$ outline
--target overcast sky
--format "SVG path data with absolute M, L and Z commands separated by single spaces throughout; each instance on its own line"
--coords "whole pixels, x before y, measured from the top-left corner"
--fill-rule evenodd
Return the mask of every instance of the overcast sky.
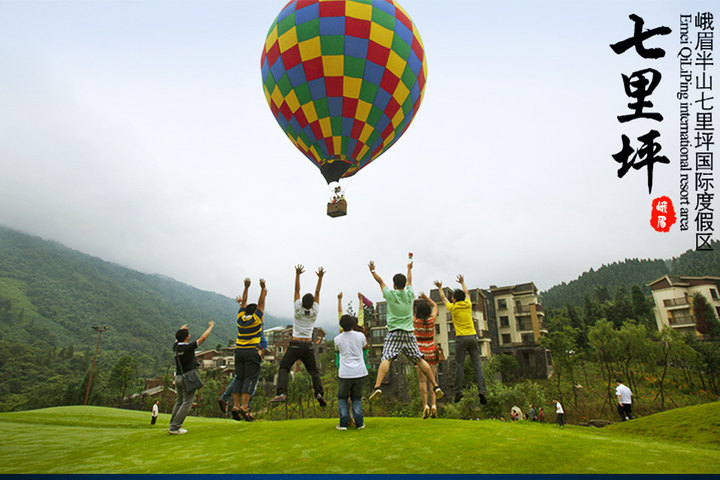
M 302 290 L 313 290 L 317 266 L 327 268 L 321 300 L 321 323 L 335 324 L 336 294 L 341 290 L 352 300 L 359 289 L 374 301 L 381 295 L 366 266 L 372 258 L 388 284 L 393 274 L 405 270 L 408 251 L 415 254 L 415 292 L 429 291 L 435 278 L 453 286 L 456 273 L 463 273 L 470 288 L 533 282 L 543 291 L 584 271 L 627 258 L 670 258 L 695 247 L 694 234 L 677 229 L 662 235 L 649 226 L 652 199 L 665 194 L 679 201 L 678 83 L 679 16 L 718 7 L 713 1 L 510 1 L 406 0 L 401 3 L 422 35 L 428 64 L 428 78 L 423 105 L 402 139 L 347 183 L 348 216 L 332 219 L 324 213 L 330 193 L 319 171 L 292 145 L 273 118 L 261 88 L 260 55 L 267 31 L 286 1 L 0 1 L 0 223 L 143 272 L 162 274 L 205 290 L 233 296 L 240 292 L 244 276 L 253 278 L 252 297 L 258 294 L 257 278 L 268 279 L 267 312 L 277 316 L 291 316 L 294 264 L 306 264 Z M 661 131 L 660 143 L 671 164 L 655 166 L 653 194 L 648 195 L 646 170 L 632 170 L 620 180 L 612 154 L 620 152 L 622 133 L 634 139 L 651 128 Z M 651 99 L 666 120 L 619 123 L 616 117 L 629 112 L 621 76 L 651 66 L 664 75 Z M 666 57 L 655 61 L 643 59 L 632 50 L 617 56 L 608 46 L 633 34 L 632 12 L 644 18 L 646 28 L 669 26 L 673 34 L 653 37 L 645 46 L 665 48 Z

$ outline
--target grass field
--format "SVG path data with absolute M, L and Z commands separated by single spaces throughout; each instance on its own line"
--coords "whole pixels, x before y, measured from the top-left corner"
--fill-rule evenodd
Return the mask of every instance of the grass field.
M 167 434 L 168 415 L 161 415 L 156 426 L 149 426 L 149 413 L 98 407 L 64 407 L 0 414 L 0 474 L 27 473 L 429 473 L 720 473 L 720 402 L 661 413 L 603 429 L 523 422 L 507 423 L 497 421 L 427 420 L 408 418 L 366 418 L 366 430 L 336 431 L 334 418 L 250 423 L 190 416 L 185 423 L 189 434 L 176 436 Z

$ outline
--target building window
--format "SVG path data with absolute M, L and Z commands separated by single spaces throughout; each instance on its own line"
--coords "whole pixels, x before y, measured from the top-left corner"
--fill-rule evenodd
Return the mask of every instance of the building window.
M 505 328 L 509 327 L 509 317 L 507 316 L 500 316 L 500 326 L 501 328 Z
M 720 317 L 720 307 L 715 307 L 716 313 L 718 317 L 719 319 Z
M 497 305 L 498 309 L 507 309 L 507 303 L 505 299 L 499 299 Z
M 521 340 L 523 344 L 530 345 L 534 344 L 534 335 L 532 334 L 522 334 L 521 336 Z
M 509 334 L 502 334 L 502 344 L 510 344 L 511 342 L 511 335 Z
M 710 291 L 712 298 L 717 300 L 718 299 L 719 299 L 717 290 L 711 288 Z

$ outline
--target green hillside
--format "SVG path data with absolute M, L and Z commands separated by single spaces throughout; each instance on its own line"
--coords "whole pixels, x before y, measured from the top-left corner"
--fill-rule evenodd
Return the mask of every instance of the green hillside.
M 720 403 L 675 410 L 673 421 L 687 423 L 683 438 L 676 442 L 653 435 L 639 439 L 633 428 L 639 421 L 613 429 L 598 429 L 526 422 L 506 423 L 498 421 L 424 420 L 417 418 L 366 418 L 366 430 L 335 431 L 336 419 L 316 419 L 274 422 L 262 421 L 250 423 L 190 416 L 185 423 L 189 433 L 180 437 L 167 434 L 168 415 L 161 415 L 156 426 L 149 426 L 149 413 L 97 407 L 68 407 L 0 414 L 0 432 L 4 445 L 0 452 L 3 473 L 44 473 L 67 474 L 90 473 L 289 473 L 425 473 L 720 473 L 720 457 L 717 453 L 717 444 L 699 430 L 709 422 L 696 422 L 698 412 L 704 419 L 716 419 L 720 413 Z M 711 424 L 711 432 L 718 439 L 720 431 L 716 422 Z M 658 415 L 642 419 L 651 426 Z
M 234 321 L 237 305 L 233 299 L 214 293 L 203 291 L 162 276 L 144 274 L 70 249 L 56 243 L 0 227 L 0 411 L 82 402 L 82 380 L 87 376 L 98 336 L 91 326 L 106 325 L 111 328 L 103 334 L 96 381 L 102 383 L 110 380 L 108 373 L 127 353 L 134 362 L 125 360 L 134 370 L 130 390 L 124 393 L 132 393 L 142 378 L 163 374 L 172 360 L 170 349 L 176 329 L 186 322 L 196 337 L 206 329 L 208 321 L 215 320 L 216 326 L 206 345 L 210 348 L 228 344 L 235 336 Z M 106 404 L 107 396 L 115 398 L 126 390 L 126 385 L 117 385 L 115 389 L 102 385 L 95 393 L 106 396 L 95 401 Z M 286 321 L 266 315 L 267 326 L 284 325 Z M 41 385 L 49 380 L 54 388 L 48 392 Z
M 554 286 L 541 294 L 544 306 L 549 309 L 560 308 L 568 304 L 582 307 L 585 296 L 592 297 L 599 287 L 613 293 L 617 287 L 625 287 L 629 289 L 632 285 L 639 285 L 646 295 L 650 293 L 646 284 L 666 275 L 697 276 L 720 276 L 720 241 L 712 241 L 713 251 L 699 251 L 689 250 L 678 257 L 666 260 L 658 259 L 627 259 L 602 266 L 596 270 L 592 268 L 588 271 L 581 274 L 577 279 Z

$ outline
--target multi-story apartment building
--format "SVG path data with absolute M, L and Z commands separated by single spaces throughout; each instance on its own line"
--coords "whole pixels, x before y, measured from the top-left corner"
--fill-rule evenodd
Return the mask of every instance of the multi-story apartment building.
M 693 333 L 700 337 L 702 336 L 696 329 L 692 305 L 694 295 L 701 294 L 714 309 L 716 313 L 720 318 L 720 278 L 708 276 L 703 277 L 672 276 L 666 275 L 648 284 L 652 292 L 653 298 L 655 304 L 654 311 L 657 324 L 659 331 L 667 326 L 682 332 Z
M 489 290 L 495 309 L 497 333 L 497 340 L 494 344 L 493 353 L 513 355 L 519 363 L 521 376 L 540 378 L 549 376 L 552 370 L 550 357 L 546 350 L 539 345 L 540 337 L 548 333 L 544 325 L 545 314 L 542 306 L 539 302 L 537 288 L 533 282 L 501 287 L 491 286 Z

